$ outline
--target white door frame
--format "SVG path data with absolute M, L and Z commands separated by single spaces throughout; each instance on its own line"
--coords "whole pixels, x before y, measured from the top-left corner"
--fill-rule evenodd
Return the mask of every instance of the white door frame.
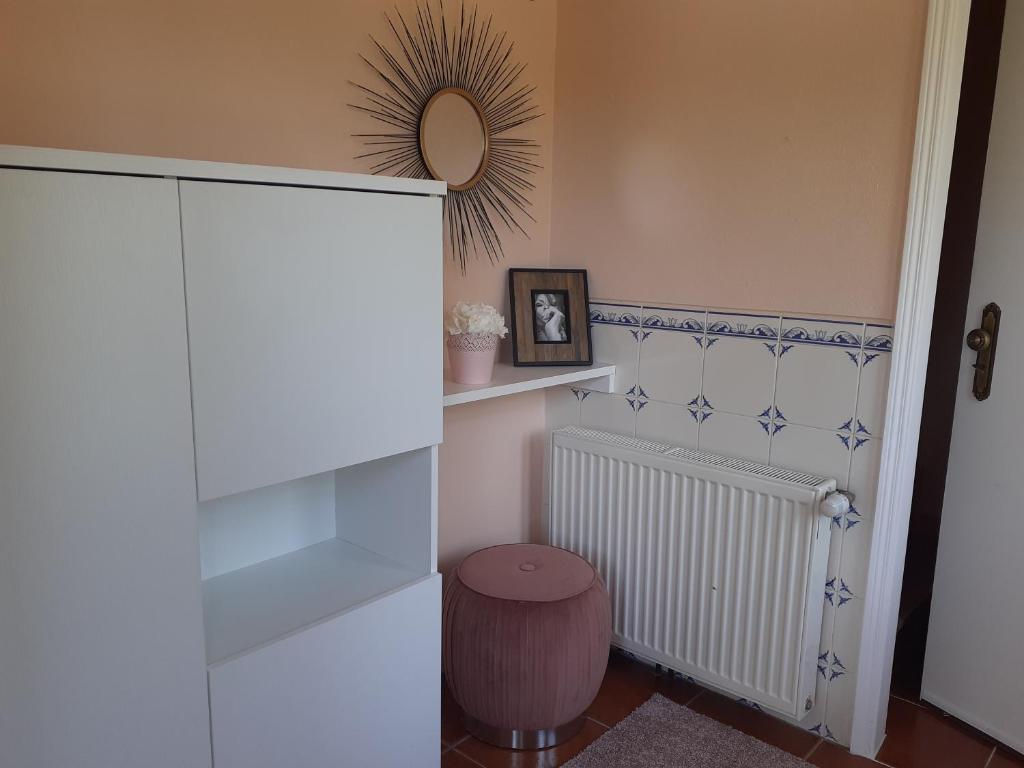
M 850 751 L 873 758 L 884 736 L 918 446 L 931 331 L 971 0 L 930 0 L 910 186 L 890 382 L 862 630 Z

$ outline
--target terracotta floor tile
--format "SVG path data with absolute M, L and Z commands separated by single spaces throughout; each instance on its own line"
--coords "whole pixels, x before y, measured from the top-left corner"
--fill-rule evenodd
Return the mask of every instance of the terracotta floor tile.
M 823 768 L 882 768 L 880 764 L 870 759 L 852 755 L 847 749 L 827 741 L 822 741 L 806 760 L 813 765 Z
M 440 764 L 440 768 L 480 768 L 479 764 L 455 750 L 452 750 L 442 754 Z
M 665 673 L 656 676 L 656 691 L 679 704 L 686 705 L 706 689 L 679 676 Z
M 878 755 L 878 761 L 897 768 L 983 768 L 993 748 L 967 733 L 938 713 L 893 697 L 890 701 L 886 738 Z
M 643 703 L 658 690 L 658 679 L 653 668 L 630 659 L 618 653 L 611 653 L 609 660 L 608 669 L 599 693 L 587 712 L 589 716 L 609 727 L 613 726 Z
M 948 715 L 936 706 L 923 700 L 915 702 L 920 706 L 930 711 L 943 722 L 959 730 L 974 740 L 985 745 L 989 748 L 990 752 L 999 745 L 994 739 L 983 732 L 964 722 L 952 716 Z M 1013 752 L 1009 750 L 1005 750 L 1008 755 Z M 910 703 L 915 703 L 913 699 Z
M 996 752 L 987 768 L 1024 768 L 1024 757 L 1013 755 L 1001 748 L 997 748 Z
M 784 723 L 768 715 L 738 703 L 718 694 L 707 691 L 687 706 L 694 710 L 799 757 L 806 755 L 818 739 L 815 735 L 795 726 Z
M 444 680 L 442 678 L 441 719 L 441 740 L 444 745 L 451 745 L 468 734 L 462 724 L 461 710 L 452 697 Z
M 606 731 L 604 727 L 588 719 L 577 736 L 562 744 L 546 750 L 528 751 L 505 750 L 492 746 L 471 738 L 459 744 L 457 751 L 466 755 L 487 768 L 556 768 L 572 758 Z

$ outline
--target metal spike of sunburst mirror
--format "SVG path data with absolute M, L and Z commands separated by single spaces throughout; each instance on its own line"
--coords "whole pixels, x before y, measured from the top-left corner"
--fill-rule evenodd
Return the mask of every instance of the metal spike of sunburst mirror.
M 514 59 L 514 45 L 505 31 L 497 32 L 492 15 L 484 19 L 476 7 L 461 6 L 456 19 L 448 20 L 443 1 L 435 9 L 429 1 L 417 3 L 409 20 L 399 11 L 385 17 L 393 38 L 392 48 L 369 36 L 383 62 L 379 65 L 361 56 L 379 80 L 376 88 L 354 83 L 365 103 L 352 105 L 388 128 L 382 132 L 355 134 L 368 148 L 356 158 L 369 160 L 372 173 L 445 180 L 450 184 L 445 204 L 446 239 L 464 274 L 468 255 L 483 250 L 493 264 L 503 256 L 501 232 L 517 232 L 528 237 L 522 219 L 535 220 L 528 211 L 535 186 L 529 178 L 538 171 L 539 143 L 521 135 L 519 129 L 543 115 L 534 100 L 535 87 L 520 83 L 526 65 Z

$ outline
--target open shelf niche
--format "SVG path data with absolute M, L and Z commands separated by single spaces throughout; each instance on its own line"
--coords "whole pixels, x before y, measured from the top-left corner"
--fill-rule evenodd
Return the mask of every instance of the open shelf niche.
M 366 604 L 425 578 L 436 570 L 436 448 L 431 447 L 204 502 L 199 505 L 203 603 L 207 664 L 211 667 Z

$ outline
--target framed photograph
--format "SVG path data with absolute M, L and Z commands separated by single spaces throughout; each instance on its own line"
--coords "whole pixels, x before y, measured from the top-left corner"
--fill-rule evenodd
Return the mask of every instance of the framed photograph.
M 590 329 L 588 319 L 589 296 L 586 270 L 562 269 L 509 269 L 510 308 L 514 366 L 591 365 L 593 361 Z

